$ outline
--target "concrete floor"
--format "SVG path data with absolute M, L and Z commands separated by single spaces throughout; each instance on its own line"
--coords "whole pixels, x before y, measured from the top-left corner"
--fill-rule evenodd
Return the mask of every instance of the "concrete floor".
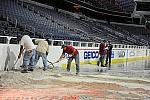
M 75 76 L 75 71 L 73 70 L 69 73 L 64 70 L 61 70 L 55 63 L 55 68 L 54 70 L 50 70 L 44 71 L 41 69 L 37 69 L 32 72 L 26 73 L 21 73 L 19 70 L 6 72 L 2 71 L 0 73 L 0 100 L 55 100 L 150 100 L 150 77 L 149 79 L 150 73 L 150 59 L 144 59 L 146 60 L 141 60 L 132 62 L 128 62 L 121 64 L 112 65 L 111 67 L 104 68 L 93 65 L 88 64 L 86 65 L 81 65 L 80 67 L 81 71 L 79 76 Z

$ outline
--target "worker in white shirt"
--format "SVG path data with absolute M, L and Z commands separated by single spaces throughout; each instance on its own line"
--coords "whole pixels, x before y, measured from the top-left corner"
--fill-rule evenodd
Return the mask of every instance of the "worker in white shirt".
M 25 50 L 24 56 L 23 57 L 23 61 L 22 68 L 23 68 L 22 72 L 26 73 L 26 72 L 35 70 L 34 69 L 34 67 L 35 63 L 34 65 L 35 55 L 35 47 L 33 43 L 31 38 L 27 35 L 21 36 L 22 35 L 18 35 L 17 38 L 18 41 L 20 41 L 20 51 L 18 56 L 18 60 L 20 58 L 24 50 Z

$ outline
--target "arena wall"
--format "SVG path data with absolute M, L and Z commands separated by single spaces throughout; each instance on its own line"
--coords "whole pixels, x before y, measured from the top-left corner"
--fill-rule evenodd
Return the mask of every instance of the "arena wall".
M 21 68 L 19 67 L 22 63 L 22 57 L 18 60 L 16 64 L 15 63 L 18 57 L 19 51 L 19 47 L 21 47 L 17 44 L 0 44 L 0 59 L 1 57 L 0 64 L 0 70 L 4 70 L 6 68 L 10 69 L 14 67 L 16 69 Z M 113 64 L 120 63 L 128 61 L 130 61 L 142 59 L 150 57 L 150 49 L 146 49 L 124 48 L 114 48 L 112 51 L 112 62 Z M 96 64 L 99 56 L 98 55 L 98 47 L 74 47 L 77 48 L 79 50 L 80 62 L 80 64 Z M 52 62 L 53 62 L 57 61 L 60 56 L 62 52 L 62 50 L 60 46 L 50 46 L 50 52 L 48 56 L 48 60 Z M 60 67 L 65 68 L 67 61 L 69 55 L 66 54 L 66 58 L 64 59 L 58 63 L 57 62 L 57 66 L 62 66 Z M 43 65 L 42 60 L 41 58 L 36 66 L 38 67 L 42 67 Z M 74 62 L 73 60 L 72 66 L 74 66 Z

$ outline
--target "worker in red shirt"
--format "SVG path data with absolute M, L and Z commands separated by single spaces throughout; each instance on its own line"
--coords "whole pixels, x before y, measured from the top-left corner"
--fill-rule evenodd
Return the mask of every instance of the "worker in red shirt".
M 71 63 L 73 59 L 75 59 L 76 67 L 76 75 L 80 74 L 79 73 L 79 54 L 78 50 L 73 47 L 69 45 L 65 46 L 66 45 L 62 45 L 61 49 L 63 49 L 63 51 L 58 61 L 57 62 L 61 61 L 63 57 L 64 58 L 65 57 L 65 53 L 69 54 L 70 55 L 72 56 L 70 57 L 69 58 L 67 64 L 67 70 L 69 73 L 70 69 Z
M 102 40 L 104 41 L 100 44 L 99 51 L 99 53 L 100 57 L 97 64 L 99 67 L 100 62 L 101 63 L 101 67 L 105 67 L 104 62 L 107 51 L 107 45 L 106 40 Z

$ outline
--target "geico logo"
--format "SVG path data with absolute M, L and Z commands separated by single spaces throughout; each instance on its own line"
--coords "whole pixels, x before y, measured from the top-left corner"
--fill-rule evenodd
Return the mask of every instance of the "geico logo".
M 134 51 L 132 51 L 128 54 L 131 56 L 135 56 L 135 55 Z
M 118 51 L 118 56 L 121 57 L 125 57 L 125 51 Z
M 98 51 L 84 51 L 84 59 L 97 58 L 98 58 Z

